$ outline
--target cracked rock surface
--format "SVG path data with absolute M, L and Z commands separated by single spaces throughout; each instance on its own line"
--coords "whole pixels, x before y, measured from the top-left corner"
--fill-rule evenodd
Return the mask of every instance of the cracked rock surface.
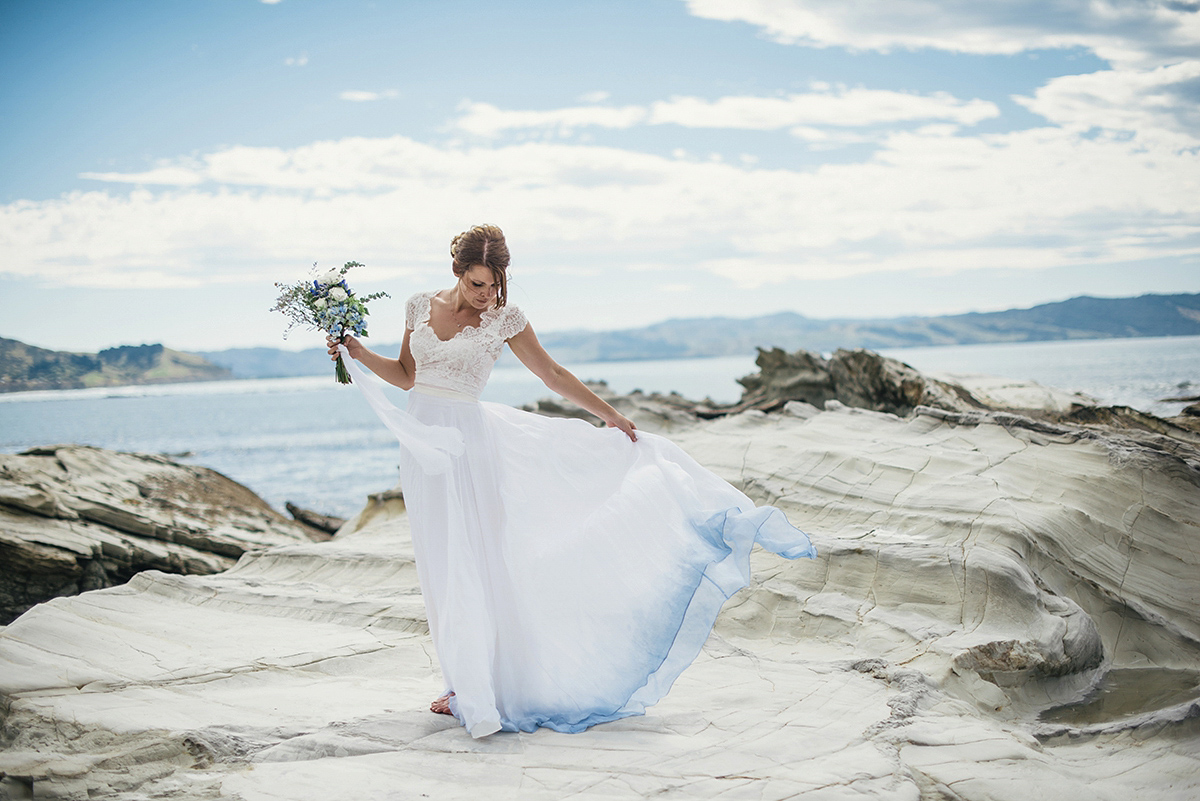
M 160 456 L 113 451 L 76 444 L 32 449 L 20 454 L 0 454 L 0 623 L 6 623 L 35 604 L 55 597 L 122 584 L 141 570 L 156 569 L 170 572 L 209 574 L 228 569 L 246 550 L 308 540 L 302 528 L 278 514 L 247 488 L 208 468 L 182 465 Z
M 0 689 L 5 703 L 0 797 L 151 799 L 518 799 L 690 797 L 741 799 L 1193 799 L 1200 795 L 1200 479 L 1188 446 L 1030 421 L 1013 414 L 928 412 L 905 418 L 833 404 L 771 416 L 755 411 L 673 429 L 671 435 L 696 458 L 761 501 L 776 504 L 814 539 L 820 559 L 791 562 L 756 551 L 754 583 L 730 600 L 700 658 L 648 714 L 569 735 L 543 730 L 473 739 L 452 720 L 426 711 L 442 690 L 427 629 L 401 500 L 382 496 L 328 542 L 284 545 L 246 553 L 233 568 L 217 575 L 140 574 L 126 585 L 42 603 L 0 632 Z

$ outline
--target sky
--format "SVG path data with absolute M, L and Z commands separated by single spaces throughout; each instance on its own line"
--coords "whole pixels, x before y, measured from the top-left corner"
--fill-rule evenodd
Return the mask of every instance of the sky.
M 679 317 L 748 317 L 788 310 L 816 318 L 930 315 L 1022 307 L 1084 295 L 1200 292 L 1200 2 L 1175 0 L 525 0 L 517 2 L 302 0 L 0 0 L 0 335 L 55 349 L 84 351 L 153 341 L 184 350 L 319 345 L 318 334 L 282 335 L 286 320 L 270 312 L 275 286 L 353 260 L 365 263 L 348 276 L 357 292 L 389 291 L 372 306 L 371 335 L 379 343 L 401 339 L 404 299 L 414 292 L 453 285 L 447 248 L 455 233 L 483 221 L 503 227 L 512 253 L 510 297 L 540 330 L 628 328 Z

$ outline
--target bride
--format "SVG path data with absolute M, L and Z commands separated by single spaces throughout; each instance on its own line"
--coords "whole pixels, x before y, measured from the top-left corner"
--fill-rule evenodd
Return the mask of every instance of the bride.
M 540 725 L 567 733 L 639 713 L 660 699 L 699 652 L 725 599 L 749 583 L 749 553 L 755 542 L 788 558 L 816 556 L 810 540 L 773 507 L 756 508 L 750 498 L 702 467 L 666 438 L 643 432 L 547 354 L 520 309 L 507 303 L 508 248 L 500 228 L 483 224 L 455 236 L 451 246 L 453 287 L 414 295 L 406 304 L 406 329 L 399 359 L 376 354 L 350 335 L 342 346 L 351 374 L 402 444 L 401 480 L 430 629 L 447 690 L 430 709 L 455 716 L 475 738 L 499 731 L 532 731 Z M 505 343 L 547 387 L 599 417 L 609 427 L 601 430 L 581 420 L 548 418 L 477 399 Z M 389 406 L 355 360 L 386 381 L 411 392 L 406 413 Z M 332 358 L 341 351 L 329 340 Z

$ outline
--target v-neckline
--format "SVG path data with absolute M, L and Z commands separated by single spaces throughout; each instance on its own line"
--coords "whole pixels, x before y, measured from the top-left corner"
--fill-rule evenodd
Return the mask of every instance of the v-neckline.
M 425 324 L 429 330 L 438 341 L 442 343 L 447 343 L 451 342 L 466 331 L 471 330 L 477 330 L 483 327 L 484 318 L 491 310 L 486 310 L 481 313 L 479 324 L 474 326 L 464 326 L 460 328 L 450 337 L 446 339 L 440 337 L 432 325 L 432 313 L 433 309 L 432 302 L 434 298 L 438 295 L 440 291 L 434 291 L 429 296 L 427 302 L 427 312 L 424 319 Z

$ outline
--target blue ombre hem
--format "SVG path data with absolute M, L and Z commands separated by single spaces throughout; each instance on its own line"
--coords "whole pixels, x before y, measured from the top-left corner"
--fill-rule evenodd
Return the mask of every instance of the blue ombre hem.
M 697 572 L 697 580 L 690 594 L 683 594 L 670 617 L 677 621 L 669 637 L 664 637 L 660 648 L 650 649 L 662 656 L 637 689 L 619 704 L 591 710 L 574 710 L 572 714 L 534 715 L 517 720 L 501 719 L 501 730 L 532 732 L 539 726 L 566 733 L 577 733 L 599 724 L 645 713 L 646 708 L 662 699 L 679 676 L 699 655 L 725 602 L 750 583 L 750 554 L 754 544 L 788 559 L 815 558 L 818 554 L 807 536 L 791 524 L 783 513 L 775 507 L 762 506 L 746 512 L 733 508 L 715 513 L 694 525 L 696 533 L 712 547 L 718 556 Z

